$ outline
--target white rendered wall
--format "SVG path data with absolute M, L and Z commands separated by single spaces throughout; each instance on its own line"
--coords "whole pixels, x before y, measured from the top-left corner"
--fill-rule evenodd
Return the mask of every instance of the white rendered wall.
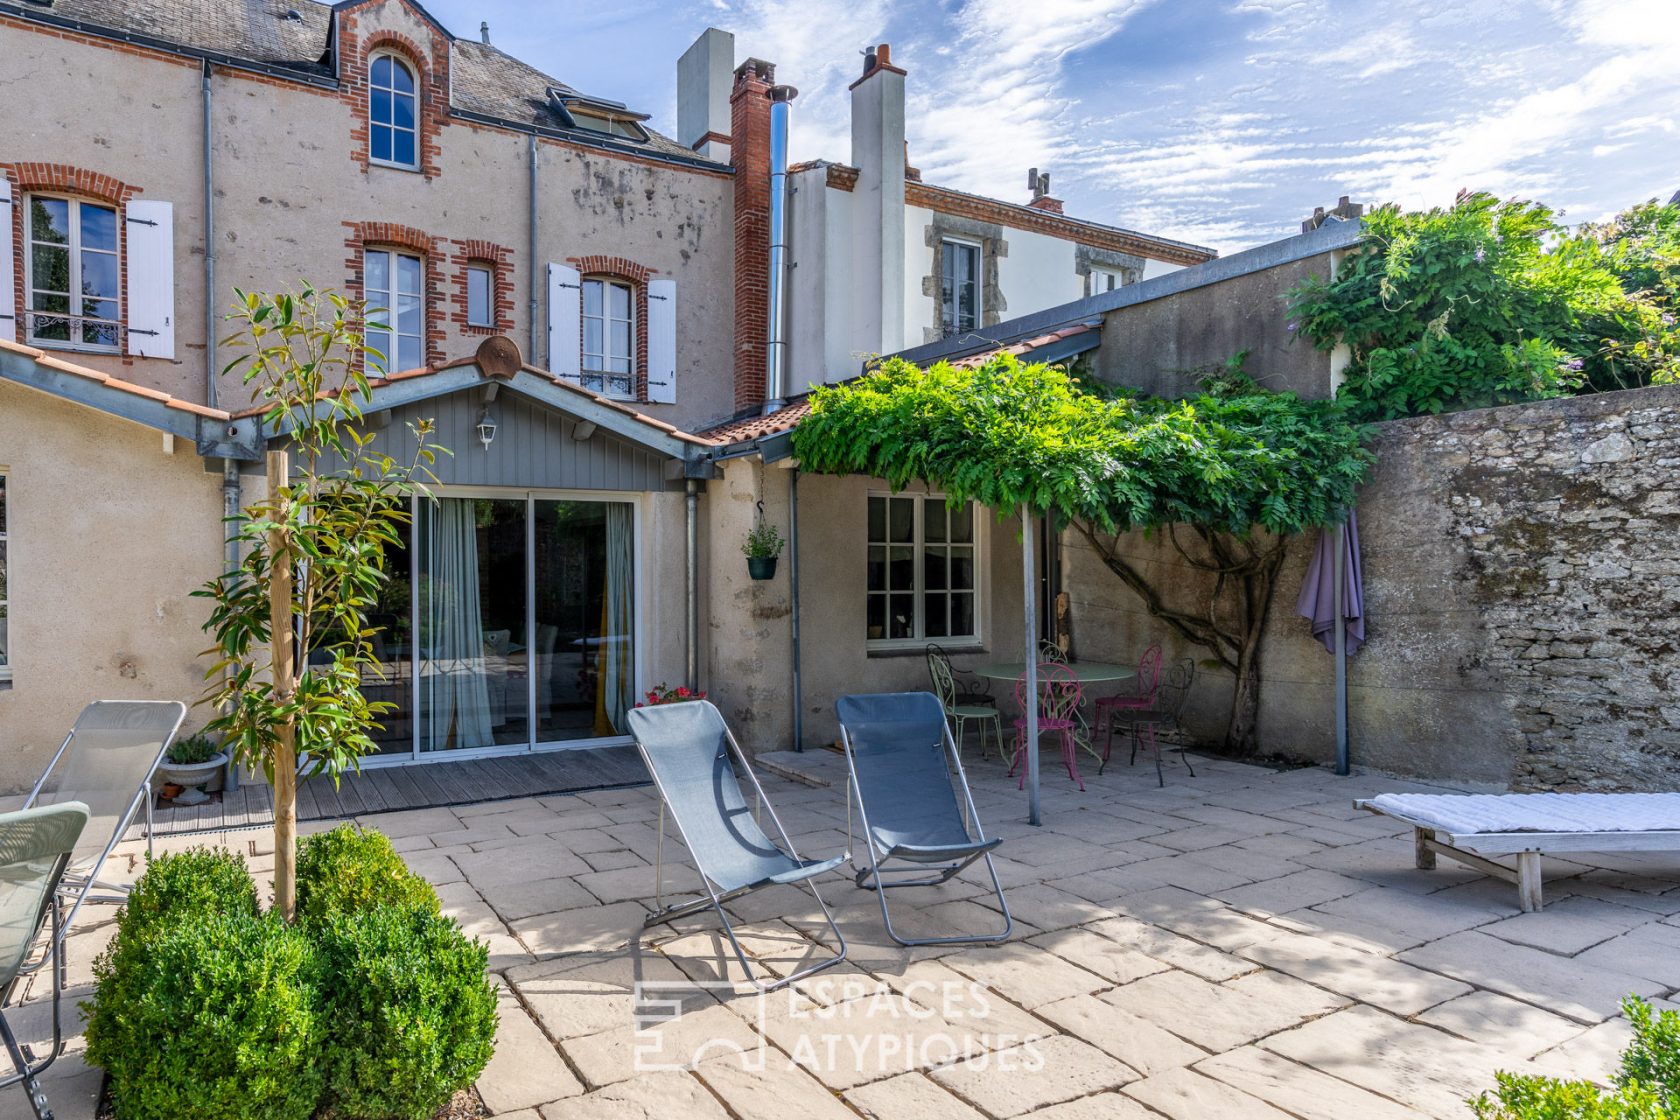
M 1083 278 L 1076 274 L 1076 247 L 1073 242 L 1023 230 L 1009 229 L 1005 234 L 1009 253 L 998 261 L 999 283 L 1005 302 L 1001 309 L 1001 318 L 1007 320 L 1077 300 L 1084 296 Z

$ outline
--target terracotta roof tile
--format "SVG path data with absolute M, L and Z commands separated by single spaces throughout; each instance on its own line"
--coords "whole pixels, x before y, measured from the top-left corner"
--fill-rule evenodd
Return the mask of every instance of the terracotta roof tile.
M 811 400 L 809 395 L 795 399 L 782 409 L 774 413 L 737 419 L 696 432 L 693 438 L 720 447 L 749 442 L 791 430 L 811 411 Z M 1064 339 L 1099 330 L 1100 323 L 1080 323 L 1028 339 L 952 361 L 952 365 L 965 368 L 977 367 L 998 354 L 1006 353 L 1021 357 L 1029 356 L 1036 350 Z

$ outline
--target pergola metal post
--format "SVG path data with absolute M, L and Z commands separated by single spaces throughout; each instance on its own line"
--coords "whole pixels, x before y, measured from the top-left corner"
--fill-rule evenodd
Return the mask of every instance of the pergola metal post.
M 1020 508 L 1022 551 L 1024 625 L 1026 653 L 1025 666 L 1025 688 L 1026 779 L 1029 809 L 1029 824 L 1041 825 L 1039 770 L 1039 740 L 1037 694 L 1038 683 L 1037 664 L 1037 602 L 1034 566 L 1034 545 L 1031 510 L 1024 502 Z

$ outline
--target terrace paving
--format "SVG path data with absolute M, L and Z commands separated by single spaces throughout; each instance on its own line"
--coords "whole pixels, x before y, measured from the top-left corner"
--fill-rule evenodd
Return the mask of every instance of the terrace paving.
M 982 820 L 1005 840 L 997 859 L 1017 928 L 1005 946 L 901 948 L 884 935 L 876 897 L 837 875 L 818 882 L 850 946 L 848 962 L 761 1001 L 745 984 L 713 917 L 642 931 L 641 919 L 652 907 L 656 794 L 644 787 L 358 817 L 393 836 L 413 868 L 437 885 L 446 910 L 489 944 L 503 1015 L 497 1056 L 478 1086 L 492 1114 L 527 1120 L 663 1117 L 931 1117 L 1052 1120 L 1139 1117 L 1458 1120 L 1497 1069 L 1605 1078 L 1628 1032 L 1615 1004 L 1629 992 L 1668 1000 L 1680 982 L 1680 856 L 1612 856 L 1551 862 L 1545 912 L 1519 916 L 1514 887 L 1444 862 L 1438 871 L 1415 870 L 1409 834 L 1350 807 L 1353 797 L 1426 786 L 1370 774 L 1341 779 L 1316 768 L 1283 772 L 1206 758 L 1193 778 L 1175 766 L 1160 790 L 1151 767 L 1113 767 L 1080 793 L 1045 770 L 1043 827 L 1024 824 L 1024 799 L 995 760 L 970 763 Z M 766 971 L 781 976 L 823 956 L 821 915 L 796 886 L 748 895 L 729 907 L 744 945 Z M 846 840 L 845 790 L 832 755 L 819 751 L 776 766 L 804 768 L 803 781 L 768 776 L 765 787 L 803 855 L 840 851 Z M 1000 922 L 994 901 L 973 870 L 959 882 L 895 894 L 905 926 L 923 932 L 979 931 Z M 101 1076 L 81 1063 L 79 1038 L 45 1081 L 60 1120 L 91 1118 Z M 88 995 L 92 958 L 112 934 L 111 909 L 89 907 L 69 943 L 72 999 Z M 160 838 L 162 849 L 216 842 L 246 853 L 260 879 L 273 867 L 266 831 Z M 638 1033 L 632 996 L 637 982 L 661 983 L 675 1019 Z M 695 883 L 681 845 L 667 839 L 666 895 Z M 115 856 L 116 871 L 137 874 L 144 846 L 129 843 Z M 41 991 L 31 990 L 21 1033 L 39 1035 Z M 16 1091 L 0 1095 L 0 1117 L 27 1108 Z

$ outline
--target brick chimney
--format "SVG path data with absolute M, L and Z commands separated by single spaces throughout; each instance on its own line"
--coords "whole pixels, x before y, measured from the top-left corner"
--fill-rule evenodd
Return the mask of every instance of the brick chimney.
M 1032 208 L 1055 214 L 1063 214 L 1063 201 L 1049 195 L 1050 175 L 1046 172 L 1041 174 L 1037 168 L 1031 168 L 1029 172 L 1029 186 L 1033 196 L 1027 205 Z
M 731 118 L 730 154 L 734 169 L 735 356 L 733 373 L 735 410 L 739 412 L 759 409 L 765 404 L 765 375 L 769 330 L 770 190 L 770 90 L 774 82 L 774 64 L 750 58 L 736 69 L 730 98 Z
M 864 74 L 851 85 L 852 165 L 859 169 L 854 191 L 854 274 L 857 294 L 856 349 L 888 354 L 903 349 L 905 341 L 905 187 L 906 173 L 905 108 L 905 71 L 892 63 L 889 44 L 881 44 L 864 54 Z

